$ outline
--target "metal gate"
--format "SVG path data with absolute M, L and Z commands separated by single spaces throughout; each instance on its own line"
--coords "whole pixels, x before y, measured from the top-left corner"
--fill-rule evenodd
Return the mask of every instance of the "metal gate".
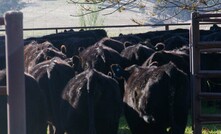
M 6 29 L 5 33 L 6 61 L 7 84 L 7 86 L 5 87 L 0 87 L 0 95 L 7 95 L 7 108 L 8 134 L 26 134 L 26 127 L 25 98 L 25 94 L 24 73 L 24 55 L 23 34 L 23 14 L 20 12 L 13 11 L 9 11 L 4 14 L 4 17 L 0 17 L 0 25 L 5 25 L 5 29 Z
M 212 42 L 206 42 L 200 41 L 200 25 L 204 23 L 202 22 L 207 22 L 220 23 L 221 21 L 221 14 L 200 14 L 196 12 L 192 13 L 192 20 L 190 30 L 190 66 L 191 78 L 192 100 L 192 112 L 193 130 L 194 134 L 202 134 L 202 125 L 207 124 L 214 124 L 221 123 L 221 114 L 203 114 L 202 111 L 202 103 L 200 103 L 204 100 L 221 100 L 221 93 L 202 92 L 201 87 L 201 83 L 202 79 L 213 78 L 221 78 L 221 70 L 202 70 L 200 66 L 201 62 L 201 53 L 204 52 L 221 52 L 221 42 L 216 41 Z

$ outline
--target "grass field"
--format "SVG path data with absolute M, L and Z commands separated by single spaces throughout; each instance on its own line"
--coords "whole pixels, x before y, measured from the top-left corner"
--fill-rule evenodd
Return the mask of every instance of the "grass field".
M 202 130 L 203 130 L 202 134 L 221 134 L 221 124 L 217 124 L 213 125 L 212 124 L 210 125 L 204 125 Z M 131 134 L 130 130 L 128 126 L 124 116 L 120 118 L 120 121 L 118 134 Z M 203 110 L 201 110 L 205 113 L 209 113 L 214 114 L 219 113 L 221 112 L 220 108 L 219 111 L 217 108 L 211 107 L 207 107 L 203 106 Z M 193 134 L 192 126 L 192 122 L 191 117 L 189 114 L 187 126 L 185 132 L 185 134 Z
M 221 134 L 221 124 L 217 124 L 215 125 L 207 125 L 203 126 L 203 130 L 202 134 Z M 120 122 L 118 134 L 131 134 L 130 130 L 124 117 L 121 117 Z M 189 115 L 189 119 L 188 124 L 185 131 L 185 134 L 193 134 L 191 122 L 191 118 Z

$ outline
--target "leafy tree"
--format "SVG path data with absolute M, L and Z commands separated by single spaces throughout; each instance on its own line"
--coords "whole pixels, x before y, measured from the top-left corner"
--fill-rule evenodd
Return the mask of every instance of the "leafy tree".
M 143 15 L 151 19 L 149 20 L 155 23 L 170 22 L 178 21 L 176 22 L 185 21 L 186 21 L 190 19 L 190 13 L 194 11 L 203 12 L 203 13 L 208 12 L 216 12 L 220 11 L 221 7 L 221 0 L 84 0 L 83 2 L 78 0 L 68 0 L 70 4 L 71 3 L 84 5 L 88 5 L 94 4 L 98 5 L 99 8 L 95 10 L 90 9 L 86 9 L 85 11 L 82 15 L 90 14 L 91 13 L 98 12 L 112 8 L 114 8 L 115 9 L 110 12 L 106 14 L 111 14 L 117 11 L 121 12 L 125 10 L 128 10 L 132 8 L 136 8 L 139 9 L 140 13 L 145 14 Z M 153 3 L 153 7 L 151 8 L 147 5 L 151 3 L 152 5 Z
M 99 26 L 103 25 L 103 21 L 104 22 L 102 15 L 101 17 L 99 12 L 94 12 L 90 14 L 83 15 L 81 15 L 85 13 L 85 9 L 89 9 L 89 8 L 93 10 L 98 10 L 98 6 L 96 5 L 77 5 L 78 10 L 76 11 L 78 11 L 78 15 L 80 16 L 79 18 L 80 26 L 84 27 L 89 26 L 95 26 L 99 25 Z

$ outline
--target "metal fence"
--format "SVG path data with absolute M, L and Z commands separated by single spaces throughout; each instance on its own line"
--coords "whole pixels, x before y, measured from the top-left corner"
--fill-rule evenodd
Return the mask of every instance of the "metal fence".
M 192 102 L 192 117 L 193 134 L 202 134 L 202 126 L 208 124 L 220 124 L 221 122 L 221 114 L 217 114 L 205 113 L 203 112 L 202 103 L 203 101 L 216 100 L 214 101 L 221 100 L 221 93 L 215 92 L 206 92 L 202 90 L 202 80 L 211 78 L 216 79 L 220 79 L 221 77 L 221 70 L 216 70 L 202 69 L 201 64 L 200 62 L 203 60 L 201 56 L 202 52 L 216 52 L 220 53 L 221 51 L 221 42 L 219 41 L 201 41 L 200 38 L 200 22 L 209 22 L 220 23 L 221 21 L 221 14 L 200 14 L 196 12 L 192 13 L 192 20 L 190 32 L 190 64 L 191 80 Z
M 107 32 L 109 36 L 114 36 L 120 34 L 118 33 L 123 33 L 127 34 L 132 33 L 138 33 L 151 31 L 164 30 L 170 30 L 178 28 L 189 29 L 190 23 L 179 23 L 177 24 L 155 24 L 137 25 L 118 25 L 100 26 L 96 26 L 78 27 L 56 27 L 38 28 L 25 28 L 23 29 L 24 33 L 24 38 L 29 37 L 38 36 L 55 33 L 61 32 L 61 31 L 73 29 L 73 30 L 88 29 L 105 29 Z M 206 28 L 208 29 L 209 27 L 212 23 L 203 23 L 202 25 Z M 0 29 L 0 33 L 4 33 L 5 29 Z
M 4 14 L 4 17 L 0 17 L 0 24 L 5 26 L 6 32 L 5 30 L 6 50 L 6 63 L 7 83 L 6 81 L 7 86 L 7 90 L 5 90 L 5 87 L 0 87 L 0 91 L 1 95 L 7 95 L 7 114 L 8 134 L 26 134 L 26 125 L 25 100 L 24 67 L 24 61 L 23 52 L 24 54 L 23 45 L 23 14 L 20 12 L 13 12 L 9 11 Z
M 102 29 L 111 28 L 127 28 L 136 27 L 134 28 L 141 27 L 164 27 L 164 30 L 169 30 L 169 27 L 172 26 L 188 26 L 191 24 L 189 23 L 181 23 L 177 24 L 154 24 L 138 25 L 118 25 L 102 26 L 96 26 L 80 27 L 61 27 L 45 28 L 25 28 L 22 30 L 27 31 L 33 31 L 37 30 L 41 31 L 41 30 L 45 31 L 46 30 L 51 30 L 56 32 L 54 33 L 58 33 L 59 30 L 72 29 L 100 29 L 104 28 Z M 5 29 L 0 29 L 0 31 L 5 31 Z

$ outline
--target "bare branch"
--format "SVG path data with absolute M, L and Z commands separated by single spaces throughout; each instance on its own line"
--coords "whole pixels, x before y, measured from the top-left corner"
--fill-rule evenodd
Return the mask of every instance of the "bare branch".
M 113 9 L 107 13 L 103 14 L 104 15 L 109 15 L 114 13 L 118 11 L 120 12 L 124 10 L 135 8 L 140 9 L 152 17 L 156 15 L 158 15 L 156 19 L 157 20 L 162 17 L 160 16 L 170 16 L 162 20 L 162 22 L 174 18 L 178 18 L 178 15 L 182 14 L 184 12 L 194 11 L 205 12 L 209 12 L 220 11 L 221 9 L 221 0 L 156 0 L 155 6 L 153 8 L 153 15 L 150 14 L 151 10 L 150 12 L 146 7 L 145 2 L 152 2 L 149 0 L 67 0 L 70 2 L 68 3 L 83 5 L 94 4 L 99 6 L 99 8 L 97 9 L 93 9 L 87 8 L 83 6 L 82 9 L 86 11 L 79 15 L 71 15 L 77 17 L 103 11 L 109 9 Z M 132 21 L 138 24 L 141 22 L 132 19 Z M 181 18 L 180 20 L 186 20 Z
M 85 5 L 98 4 L 105 2 L 104 1 L 90 2 L 82 2 L 71 0 L 69 0 L 68 3 L 69 4 L 78 4 Z
M 179 11 L 174 14 L 174 15 L 167 18 L 161 21 L 162 22 L 170 19 L 173 18 L 179 14 L 183 11 L 183 9 Z
M 113 11 L 109 13 L 104 14 L 104 15 L 108 15 L 113 13 L 117 11 L 123 7 L 127 5 L 129 5 L 135 2 L 137 0 L 131 0 L 133 1 L 129 1 L 125 3 L 121 3 L 121 4 L 118 8 Z

